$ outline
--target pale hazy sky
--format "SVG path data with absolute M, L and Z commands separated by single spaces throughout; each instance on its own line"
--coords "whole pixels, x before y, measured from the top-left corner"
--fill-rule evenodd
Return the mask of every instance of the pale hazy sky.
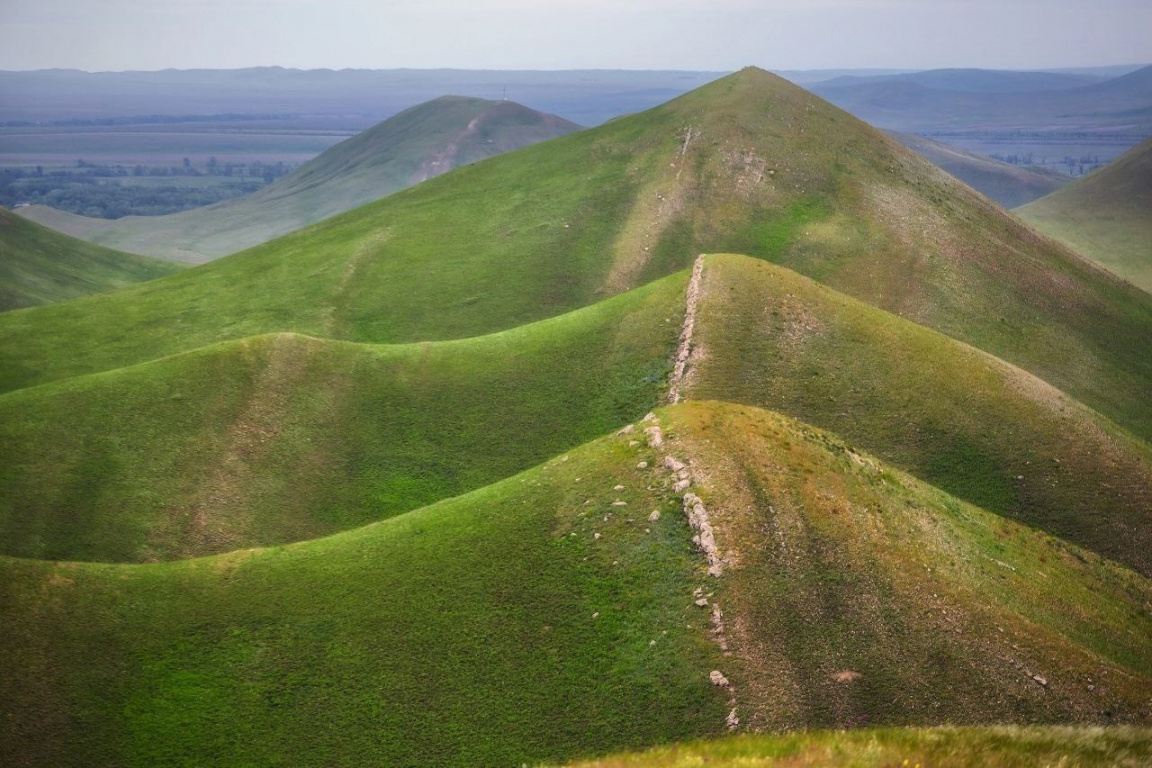
M 693 0 L 217 0 L 0 0 L 0 69 L 69 68 L 112 70 L 275 65 L 304 68 L 605 68 L 731 70 L 750 64 L 776 69 L 875 67 L 914 68 L 953 67 L 1032 68 L 1152 62 L 1152 0 Z

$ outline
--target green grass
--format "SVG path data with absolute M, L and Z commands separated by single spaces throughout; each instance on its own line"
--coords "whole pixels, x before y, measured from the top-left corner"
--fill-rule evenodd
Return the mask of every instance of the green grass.
M 102 292 L 180 272 L 179 266 L 148 258 L 114 251 L 63 235 L 41 226 L 24 220 L 0 208 L 0 312 L 48 304 Z
M 968 501 L 1078 543 L 1147 574 L 1152 573 L 1152 525 L 1152 449 L 1106 419 L 1017 368 L 952 339 L 852 299 L 787 270 L 745 256 L 707 256 L 694 340 L 703 350 L 686 387 L 686 397 L 742 403 L 773 409 L 837 433 L 860 447 Z
M 1145 720 L 1149 677 L 1148 581 L 1067 545 L 979 510 L 881 465 L 858 466 L 838 439 L 776 415 L 744 407 L 693 403 L 659 411 L 673 453 L 690 462 L 730 566 L 719 580 L 707 577 L 665 470 L 652 468 L 663 455 L 616 434 L 559 456 L 547 464 L 461 497 L 335 536 L 283 547 L 152 565 L 99 565 L 0 558 L 1 748 L 11 764 L 509 764 L 564 760 L 722 733 L 728 694 L 708 683 L 708 671 L 720 668 L 733 682 L 743 723 L 788 720 L 807 707 L 812 725 L 851 716 L 854 723 L 925 724 L 1011 720 L 1095 722 Z M 691 603 L 699 585 L 723 604 L 733 655 L 723 656 L 708 634 L 706 612 Z M 758 666 L 766 649 L 792 649 L 795 656 L 766 673 Z M 1050 678 L 1045 689 L 999 658 L 1009 655 Z M 842 664 L 864 675 L 849 687 L 824 679 Z M 807 620 L 788 625 L 781 639 L 778 624 L 799 610 Z M 835 584 L 844 592 L 840 604 L 825 601 Z M 744 504 L 753 487 L 763 500 Z
M 1145 291 L 1152 292 L 1152 140 L 1147 140 L 1107 166 L 1084 177 L 1068 187 L 1017 210 L 1019 216 L 1038 229 L 1077 250 Z
M 1152 383 L 1152 359 L 1143 349 L 1152 329 L 1152 298 L 1041 239 L 983 198 L 859 121 L 767 73 L 747 69 L 647 112 L 475 164 L 267 244 L 147 286 L 0 321 L 0 388 L 9 389 L 128 365 L 230 339 L 279 331 L 379 344 L 471 337 L 561 314 L 684 268 L 700 251 L 737 251 L 779 263 L 868 303 L 980 347 L 1045 379 L 1143 437 L 1152 436 L 1152 403 L 1142 395 Z
M 121 370 L 72 379 L 0 396 L 0 541 L 3 554 L 46 559 L 126 562 L 185 557 L 313 538 L 389 517 L 497 481 L 642 415 L 661 401 L 682 319 L 686 275 L 680 274 L 564 316 L 488 336 L 458 341 L 392 346 L 365 345 L 280 334 L 229 342 Z
M 986 766 L 990 768 L 1030 768 L 1049 764 L 1080 768 L 1098 766 L 1134 768 L 1152 762 L 1152 732 L 1145 728 L 1012 727 L 1001 726 L 981 728 L 893 729 L 799 733 L 776 736 L 747 736 L 682 744 L 573 764 L 582 768 L 616 768 L 652 766 L 683 768 L 704 764 L 725 768 L 828 766 L 840 768 L 910 768 Z
M 542 114 L 513 103 L 461 97 L 443 97 L 407 110 L 354 137 L 329 148 L 285 178 L 248 196 L 188 211 L 163 216 L 127 217 L 113 221 L 87 218 L 36 205 L 21 213 L 71 235 L 123 250 L 171 260 L 200 263 L 248 248 L 375 200 L 453 168 L 574 131 L 578 127 L 557 117 Z

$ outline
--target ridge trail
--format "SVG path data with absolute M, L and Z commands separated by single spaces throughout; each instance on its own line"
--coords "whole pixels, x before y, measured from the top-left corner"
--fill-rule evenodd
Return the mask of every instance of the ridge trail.
M 702 273 L 704 262 L 704 255 L 700 254 L 695 260 L 692 275 L 686 293 L 686 310 L 673 370 L 670 380 L 668 399 L 668 403 L 673 405 L 678 403 L 682 400 L 680 391 L 685 375 L 686 367 L 691 351 L 691 347 L 697 303 L 699 296 Z

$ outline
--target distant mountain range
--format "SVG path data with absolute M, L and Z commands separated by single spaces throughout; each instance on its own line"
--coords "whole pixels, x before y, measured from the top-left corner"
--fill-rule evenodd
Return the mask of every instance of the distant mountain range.
M 135 115 L 235 115 L 358 116 L 381 120 L 409 107 L 448 94 L 491 99 L 506 97 L 584 125 L 597 125 L 615 116 L 646 109 L 723 76 L 724 72 L 596 70 L 544 71 L 461 70 L 304 70 L 262 67 L 232 70 L 178 70 L 87 73 L 77 70 L 0 71 L 0 122 L 122 118 Z M 787 70 L 776 73 L 805 87 L 846 77 L 840 84 L 867 84 L 904 78 L 932 87 L 943 82 L 963 90 L 1020 90 L 1020 83 L 1044 84 L 1107 79 L 1139 68 L 1135 66 L 1091 68 L 1066 72 L 990 72 L 978 70 L 940 70 L 925 72 L 894 69 Z
M 1009 130 L 1019 134 L 1067 132 L 1138 135 L 1142 138 L 1152 133 L 1152 65 L 1112 79 L 1084 84 L 1076 82 L 1077 76 L 1024 73 L 984 72 L 979 70 L 943 71 L 901 76 L 832 81 L 811 86 L 815 93 L 876 126 L 901 132 L 951 134 Z

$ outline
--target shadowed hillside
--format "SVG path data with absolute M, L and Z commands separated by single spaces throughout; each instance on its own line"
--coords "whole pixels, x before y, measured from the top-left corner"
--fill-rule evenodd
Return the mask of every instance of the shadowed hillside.
M 1149 139 L 1107 166 L 1080 179 L 1065 189 L 1017 210 L 1017 214 L 1041 231 L 1058 239 L 1147 291 L 1152 292 L 1152 139 Z
M 42 226 L 25 221 L 0 207 L 0 312 L 52 303 L 114 289 L 181 271 L 179 266 L 148 258 L 115 251 L 62 235 Z
M 248 196 L 165 216 L 131 216 L 116 220 L 93 219 L 37 205 L 21 209 L 20 214 L 73 236 L 127 251 L 196 264 L 239 251 L 380 198 L 462 165 L 578 130 L 573 123 L 512 103 L 460 97 L 443 97 L 412 108 L 329 149 L 288 176 Z

